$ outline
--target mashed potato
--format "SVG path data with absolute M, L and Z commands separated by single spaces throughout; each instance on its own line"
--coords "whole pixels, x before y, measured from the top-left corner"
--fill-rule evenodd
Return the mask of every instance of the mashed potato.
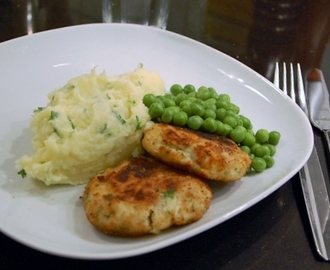
M 164 83 L 158 74 L 139 67 L 133 72 L 115 77 L 109 77 L 105 73 L 97 74 L 93 70 L 90 74 L 86 74 L 70 80 L 64 87 L 49 93 L 49 102 L 46 107 L 36 109 L 29 127 L 33 134 L 33 146 L 35 153 L 31 156 L 23 156 L 17 162 L 17 167 L 24 170 L 29 176 L 43 181 L 46 185 L 57 184 L 79 184 L 86 183 L 92 176 L 108 167 L 114 166 L 128 157 L 141 154 L 141 139 L 145 125 L 150 119 L 147 109 L 141 100 L 146 93 L 153 93 L 157 95 L 163 95 L 165 91 Z

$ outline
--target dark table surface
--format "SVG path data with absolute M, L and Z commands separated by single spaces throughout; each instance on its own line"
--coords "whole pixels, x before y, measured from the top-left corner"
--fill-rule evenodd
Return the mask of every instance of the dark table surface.
M 50 267 L 65 269 L 92 267 L 96 269 L 255 269 L 330 269 L 330 264 L 322 260 L 316 252 L 310 228 L 298 174 L 276 191 L 249 209 L 225 222 L 201 234 L 169 247 L 144 255 L 124 259 L 97 261 L 69 259 L 50 255 L 29 248 L 0 233 L 0 269 L 36 269 Z M 179 33 L 200 41 L 221 51 L 237 59 L 271 80 L 275 61 L 300 62 L 304 72 L 313 67 L 322 68 L 326 80 L 330 83 L 330 47 L 328 47 L 330 32 L 330 1 L 325 0 L 172 0 L 167 30 Z M 0 42 L 41 31 L 72 25 L 101 22 L 101 0 L 95 0 L 30 0 L 0 0 Z M 316 142 L 321 153 L 323 145 L 318 133 L 315 133 Z

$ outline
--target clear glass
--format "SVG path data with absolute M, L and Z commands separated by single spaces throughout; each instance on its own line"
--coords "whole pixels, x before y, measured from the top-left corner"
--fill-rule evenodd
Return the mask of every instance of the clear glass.
M 129 23 L 147 25 L 157 27 L 162 29 L 166 29 L 168 16 L 169 6 L 170 0 L 108 0 L 103 0 L 102 13 L 103 11 L 103 22 L 108 23 Z

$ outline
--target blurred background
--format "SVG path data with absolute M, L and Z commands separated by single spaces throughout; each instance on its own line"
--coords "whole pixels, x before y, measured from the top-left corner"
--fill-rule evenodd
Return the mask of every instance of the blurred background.
M 167 29 L 203 42 L 237 59 L 268 78 L 272 76 L 275 61 L 287 61 L 300 62 L 304 70 L 313 67 L 321 67 L 330 63 L 323 63 L 322 59 L 325 53 L 330 54 L 328 46 L 330 31 L 330 0 L 171 0 L 168 25 Z M 55 28 L 71 25 L 102 22 L 102 0 L 0 0 L 0 42 L 16 37 Z M 9 22 L 15 17 L 15 23 Z M 330 73 L 324 75 L 330 78 Z

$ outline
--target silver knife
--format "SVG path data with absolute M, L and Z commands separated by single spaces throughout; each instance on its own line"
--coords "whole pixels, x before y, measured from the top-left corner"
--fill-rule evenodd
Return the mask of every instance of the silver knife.
M 326 140 L 328 149 L 328 153 L 330 153 L 330 105 L 329 94 L 323 75 L 322 71 L 318 69 L 312 69 L 309 73 L 307 77 L 307 95 L 310 115 L 310 119 L 314 126 L 322 131 Z
M 315 146 L 308 161 L 299 172 L 300 180 L 305 201 L 307 211 L 317 251 L 320 256 L 325 260 L 330 260 L 330 211 L 329 198 L 323 173 Z
M 306 202 L 307 210 L 317 250 L 321 257 L 326 260 L 330 260 L 330 202 L 324 177 L 317 153 L 314 146 L 315 152 L 313 150 L 308 162 L 300 172 L 302 186 L 304 197 Z M 327 114 L 327 109 L 329 106 L 329 92 L 324 92 L 323 88 L 327 91 L 322 73 L 318 69 L 314 69 L 307 75 L 307 91 L 310 121 L 319 128 L 320 123 L 322 128 L 327 121 L 323 119 L 330 117 L 330 109 Z M 313 181 L 307 181 L 309 175 Z

